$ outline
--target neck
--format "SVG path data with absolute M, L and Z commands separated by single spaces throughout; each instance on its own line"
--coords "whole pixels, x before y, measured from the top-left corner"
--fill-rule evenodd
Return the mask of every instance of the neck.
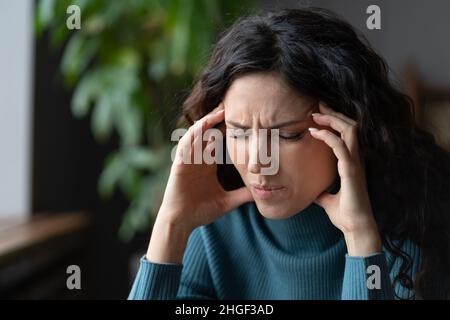
M 288 218 L 278 220 L 265 218 L 258 210 L 255 203 L 252 201 L 251 210 L 255 212 L 258 225 L 264 233 L 270 237 L 274 245 L 285 251 L 294 252 L 300 251 L 307 252 L 314 252 L 323 251 L 329 248 L 342 238 L 342 233 L 331 222 L 325 210 L 321 207 L 314 203 L 292 216 Z

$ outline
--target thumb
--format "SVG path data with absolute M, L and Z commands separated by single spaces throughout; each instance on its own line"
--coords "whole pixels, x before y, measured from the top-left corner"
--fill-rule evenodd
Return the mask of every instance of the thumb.
M 250 191 L 247 187 L 241 187 L 241 188 L 234 190 L 226 192 L 226 198 L 227 210 L 231 210 L 239 206 L 244 203 L 249 202 L 254 200 L 252 195 Z
M 319 195 L 313 202 L 317 204 L 326 210 L 327 210 L 327 208 L 331 207 L 332 202 L 333 202 L 336 195 L 330 193 L 326 191 L 325 191 Z

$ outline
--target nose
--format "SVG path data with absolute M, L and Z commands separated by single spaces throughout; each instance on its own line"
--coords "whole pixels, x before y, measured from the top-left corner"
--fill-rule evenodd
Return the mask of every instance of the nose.
M 248 160 L 247 167 L 248 171 L 252 173 L 257 174 L 261 173 L 261 168 L 268 167 L 270 166 L 270 161 L 268 161 L 270 158 L 270 145 L 269 140 L 267 136 L 267 132 L 264 130 L 255 130 L 255 134 L 252 134 L 249 140 L 248 153 Z

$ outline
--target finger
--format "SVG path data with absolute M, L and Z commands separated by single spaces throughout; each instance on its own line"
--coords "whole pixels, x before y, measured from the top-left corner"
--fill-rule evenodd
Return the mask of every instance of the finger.
M 334 153 L 338 159 L 343 164 L 350 164 L 351 160 L 349 152 L 345 143 L 342 139 L 328 130 L 325 129 L 319 130 L 315 128 L 309 128 L 310 134 L 315 138 L 324 141 L 327 145 L 331 147 Z
M 351 124 L 344 120 L 335 116 L 336 115 L 315 113 L 313 115 L 313 120 L 320 125 L 327 125 L 339 132 L 341 136 L 341 138 L 345 143 L 350 152 L 350 155 L 353 157 L 358 155 L 357 131 L 357 127 L 355 125 Z
M 189 127 L 187 131 L 180 140 L 180 141 L 184 138 L 187 140 L 189 140 L 191 144 L 194 142 L 195 137 L 197 137 L 200 132 L 204 132 L 216 124 L 219 123 L 224 120 L 224 110 L 222 109 L 215 113 L 209 114 L 205 116 L 199 120 Z
M 199 119 L 194 121 L 194 124 L 198 122 L 198 121 L 202 121 L 203 120 L 209 116 L 216 114 L 219 111 L 224 110 L 224 106 L 222 102 L 218 105 L 218 106 L 205 115 Z
M 222 109 L 213 114 L 207 116 L 203 118 L 197 123 L 194 125 L 198 126 L 194 129 L 195 135 L 195 137 L 200 139 L 204 141 L 203 135 L 207 133 L 208 133 L 209 129 L 213 128 L 215 125 L 223 121 L 224 119 L 224 110 Z
M 207 141 L 208 142 L 204 142 L 205 147 L 204 148 L 203 155 L 205 155 L 204 160 L 206 164 L 213 164 L 219 162 L 217 161 L 221 161 L 220 156 L 221 156 L 220 149 L 218 149 L 218 147 L 220 148 L 221 144 L 220 140 L 216 140 L 214 136 L 210 136 Z M 208 158 L 211 157 L 210 159 Z
M 224 114 L 223 103 L 222 103 L 211 112 L 200 119 L 201 120 L 194 121 L 194 124 L 189 127 L 187 131 L 182 137 L 179 142 L 179 146 L 184 151 L 180 151 L 180 155 L 183 154 L 183 156 L 190 158 L 192 160 L 196 153 L 192 152 L 201 143 L 204 147 L 202 136 L 205 131 L 213 126 L 218 123 L 224 120 Z M 183 158 L 185 163 L 186 159 Z
M 330 193 L 326 191 L 325 191 L 317 197 L 313 202 L 317 204 L 323 208 L 328 212 L 327 209 L 332 207 L 336 197 L 337 197 L 337 193 L 336 195 Z
M 212 116 L 216 116 L 220 114 L 221 111 L 223 114 L 224 106 L 223 102 L 221 102 L 218 106 L 208 113 L 199 119 L 198 120 L 194 120 L 194 124 L 192 125 L 196 125 L 199 123 L 203 123 Z
M 189 129 L 190 130 L 194 130 L 195 126 L 201 127 L 202 132 L 206 132 L 207 130 L 224 121 L 224 109 L 221 109 L 214 113 L 206 115 L 206 116 L 199 120 L 194 123 Z
M 254 200 L 252 195 L 250 191 L 247 187 L 242 187 L 236 190 L 228 191 L 227 190 L 225 197 L 225 211 L 229 211 L 247 202 L 253 201 Z
M 202 162 L 203 150 L 203 142 L 202 135 L 203 135 L 201 122 L 198 124 L 194 125 L 193 132 L 193 141 L 191 145 L 191 157 L 192 161 L 191 163 L 197 164 L 201 164 Z
M 190 144 L 190 153 L 192 163 L 198 164 L 202 163 L 202 159 L 203 151 L 207 144 L 204 140 L 203 136 L 205 132 L 212 127 L 217 123 L 223 121 L 224 117 L 224 111 L 223 109 L 213 114 L 208 115 L 204 117 L 191 126 L 186 134 L 188 141 L 184 141 L 183 144 L 184 145 Z M 189 148 L 189 146 L 185 147 Z
M 180 163 L 189 164 L 193 163 L 193 151 L 194 147 L 195 137 L 199 135 L 199 131 L 201 128 L 201 123 L 196 123 L 191 125 L 188 129 L 183 135 L 179 141 L 177 147 L 177 151 L 176 155 Z
M 217 129 L 223 134 L 221 135 L 225 136 L 226 134 L 226 126 L 225 121 L 223 121 L 213 127 Z
M 349 123 L 350 124 L 357 125 L 357 122 L 354 120 L 341 113 L 337 112 L 327 105 L 325 102 L 321 101 L 319 104 L 319 109 L 323 114 L 327 114 L 332 115 L 345 121 Z
M 217 124 L 218 124 L 224 120 L 225 113 L 223 112 L 226 110 L 222 109 L 215 113 L 208 116 L 204 119 L 204 128 L 205 130 L 215 126 Z
M 183 154 L 184 154 L 182 145 L 180 142 L 177 144 L 175 156 L 173 162 L 174 164 L 179 165 L 183 164 Z
M 219 102 L 219 105 L 206 115 L 208 115 L 213 114 L 219 111 L 224 109 L 224 105 L 222 101 L 220 104 Z

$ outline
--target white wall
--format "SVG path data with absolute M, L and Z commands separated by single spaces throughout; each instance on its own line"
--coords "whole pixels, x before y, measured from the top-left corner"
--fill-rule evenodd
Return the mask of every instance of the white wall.
M 18 216 L 26 216 L 30 210 L 30 185 L 31 179 L 30 175 L 31 143 L 31 109 L 32 59 L 33 41 L 32 37 L 33 27 L 33 1 L 29 0 L 0 0 L 0 217 L 13 215 Z

